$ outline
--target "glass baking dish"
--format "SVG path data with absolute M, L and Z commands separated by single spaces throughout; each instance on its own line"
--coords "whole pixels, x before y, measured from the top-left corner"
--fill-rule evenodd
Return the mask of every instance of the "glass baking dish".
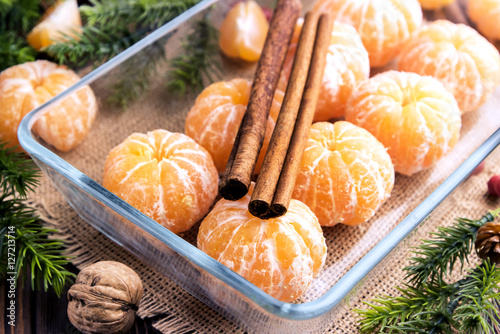
M 130 134 L 119 130 L 125 128 L 144 133 L 162 127 L 170 131 L 184 132 L 183 121 L 197 94 L 189 93 L 183 97 L 168 93 L 165 87 L 165 78 L 161 75 L 139 101 L 122 110 L 107 103 L 112 88 L 126 77 L 134 75 L 135 65 L 150 59 L 158 47 L 164 48 L 169 59 L 182 52 L 182 42 L 196 21 L 208 16 L 217 28 L 233 0 L 205 0 L 84 77 L 75 85 L 27 115 L 21 123 L 18 133 L 21 144 L 83 220 L 177 283 L 196 297 L 244 328 L 257 332 L 321 332 L 328 328 L 349 304 L 363 292 L 363 281 L 383 270 L 383 260 L 391 253 L 400 252 L 417 242 L 412 233 L 425 219 L 471 172 L 500 142 L 500 116 L 492 110 L 493 102 L 475 115 L 465 115 L 461 139 L 454 151 L 443 159 L 432 169 L 422 172 L 425 182 L 412 182 L 411 178 L 398 175 L 392 196 L 369 222 L 356 227 L 338 225 L 324 230 L 329 250 L 328 256 L 336 261 L 328 261 L 320 276 L 316 278 L 306 294 L 294 303 L 285 303 L 272 298 L 249 282 L 196 248 L 197 227 L 181 235 L 175 235 L 105 189 L 100 184 L 104 162 L 108 152 Z M 51 107 L 85 85 L 90 85 L 96 94 L 100 107 L 99 114 L 88 136 L 80 146 L 67 153 L 57 152 L 31 132 L 34 122 Z M 240 77 L 252 78 L 255 65 L 234 63 L 222 57 L 217 57 L 222 69 L 222 79 Z M 345 249 L 343 241 L 348 237 L 353 240 L 351 249 Z M 260 5 L 271 6 L 275 1 L 261 0 Z M 404 205 L 392 205 L 403 198 Z M 494 98 L 500 98 L 499 90 Z

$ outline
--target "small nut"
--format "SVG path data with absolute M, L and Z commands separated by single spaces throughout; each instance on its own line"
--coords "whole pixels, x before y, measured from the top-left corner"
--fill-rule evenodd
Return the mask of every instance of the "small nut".
M 135 314 L 143 294 L 143 285 L 138 275 L 132 269 L 121 263 L 113 261 L 100 261 L 85 268 L 78 274 L 75 284 L 68 290 L 68 316 L 71 323 L 83 333 L 107 333 L 111 334 L 128 332 L 135 322 Z

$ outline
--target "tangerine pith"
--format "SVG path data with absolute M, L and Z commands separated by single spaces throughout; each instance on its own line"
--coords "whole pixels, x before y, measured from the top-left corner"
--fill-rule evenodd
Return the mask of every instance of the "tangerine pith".
M 325 262 L 326 256 L 326 245 L 324 236 L 317 219 L 311 210 L 304 204 L 299 201 L 292 199 L 287 214 L 281 217 L 265 220 L 252 216 L 247 209 L 253 189 L 253 185 L 248 194 L 238 201 L 230 201 L 221 199 L 202 222 L 199 230 L 197 242 L 199 248 L 210 256 L 228 267 L 275 298 L 287 302 L 295 300 L 305 292 L 312 281 L 320 272 Z
M 346 120 L 366 129 L 372 134 L 387 148 L 395 167 L 396 172 L 406 175 L 411 175 L 431 166 L 453 149 L 459 138 L 461 123 L 461 114 L 455 99 L 436 78 L 428 76 L 423 76 L 413 73 L 390 71 L 379 74 L 360 84 L 349 101 L 346 113 Z
M 103 186 L 146 215 L 173 232 L 178 233 L 188 230 L 207 213 L 217 194 L 218 184 L 218 173 L 208 152 L 186 135 L 162 130 L 155 130 L 146 134 L 134 133 L 110 151 L 105 163 L 103 178 Z
M 399 70 L 432 76 L 443 83 L 446 88 L 454 95 L 462 112 L 477 110 L 489 97 L 500 83 L 500 55 L 497 49 L 472 28 L 462 24 L 456 24 L 443 20 L 438 20 L 427 25 L 415 33 L 403 50 L 400 56 L 399 65 Z
M 224 170 L 226 165 L 241 122 L 247 106 L 251 87 L 251 83 L 249 80 L 237 78 L 229 81 L 225 81 L 214 83 L 203 90 L 197 98 L 194 105 L 188 113 L 185 123 L 185 133 L 206 149 L 211 155 L 217 168 L 221 174 Z M 283 97 L 283 92 L 277 90 L 273 100 L 267 124 L 265 139 L 263 145 L 256 167 L 255 174 L 259 171 L 272 134 Z
M 76 83 L 80 78 L 75 72 L 63 66 L 44 60 L 35 61 L 13 66 L 0 73 L 0 140 L 6 141 L 8 146 L 18 145 L 17 130 L 20 122 L 26 114 Z M 90 86 L 84 86 L 77 91 L 50 107 L 49 111 L 41 116 L 33 126 L 33 131 L 49 144 L 61 151 L 67 151 L 78 145 L 88 133 L 95 119 L 97 111 L 97 100 Z
M 371 67 L 380 67 L 385 65 L 397 56 L 402 45 L 410 38 L 411 34 L 419 28 L 423 20 L 422 10 L 418 0 L 318 0 L 315 4 L 313 11 L 330 13 L 335 21 L 342 22 L 354 26 L 357 30 L 369 55 Z
M 358 225 L 370 219 L 383 202 L 390 196 L 394 183 L 394 167 L 384 146 L 372 135 L 366 130 L 345 121 L 339 121 L 334 123 L 321 122 L 313 124 L 310 133 L 306 148 L 303 155 L 293 194 L 293 198 L 301 201 L 310 207 L 317 217 L 321 226 L 331 226 L 341 223 L 348 225 Z
M 345 112 L 345 108 L 348 99 L 356 85 L 369 77 L 370 67 L 368 53 L 364 47 L 360 37 L 354 28 L 346 24 L 339 22 L 335 22 L 333 27 L 330 45 L 328 51 L 322 84 L 317 103 L 314 119 L 315 122 L 320 121 L 327 121 L 333 118 L 338 118 L 343 116 Z M 299 19 L 292 40 L 283 68 L 278 87 L 282 90 L 286 90 L 292 67 L 299 37 L 303 23 L 303 19 Z

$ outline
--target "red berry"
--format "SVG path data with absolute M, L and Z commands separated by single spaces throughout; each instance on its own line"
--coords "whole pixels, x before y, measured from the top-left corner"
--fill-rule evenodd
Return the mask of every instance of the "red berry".
M 491 195 L 496 197 L 500 197 L 500 175 L 493 175 L 488 182 L 488 191 Z
M 474 176 L 479 174 L 484 170 L 485 166 L 485 161 L 482 162 L 472 171 L 471 176 Z

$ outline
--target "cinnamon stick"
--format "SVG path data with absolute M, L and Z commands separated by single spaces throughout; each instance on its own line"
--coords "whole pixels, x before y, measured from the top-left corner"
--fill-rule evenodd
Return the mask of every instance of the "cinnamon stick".
M 289 205 L 299 170 L 303 153 L 307 143 L 311 126 L 313 120 L 326 63 L 326 57 L 330 43 L 333 24 L 330 16 L 323 14 L 319 20 L 318 29 L 308 76 L 299 112 L 290 144 L 288 150 L 284 166 L 280 176 L 276 191 L 271 207 L 272 214 L 279 216 L 285 214 Z
M 299 40 L 295 57 L 287 88 L 281 108 L 270 143 L 253 192 L 249 206 L 249 210 L 251 214 L 263 218 L 268 216 L 270 212 L 270 208 L 285 159 L 300 105 L 310 65 L 316 34 L 318 19 L 317 15 L 307 13 Z
M 285 58 L 288 46 L 291 40 L 296 22 L 302 8 L 300 0 L 279 0 L 273 15 L 264 47 L 259 61 L 251 90 L 247 109 L 240 126 L 235 144 L 232 150 L 224 173 L 219 186 L 219 192 L 225 199 L 236 200 L 245 196 L 250 185 L 252 176 L 264 139 L 267 121 L 274 94 Z

